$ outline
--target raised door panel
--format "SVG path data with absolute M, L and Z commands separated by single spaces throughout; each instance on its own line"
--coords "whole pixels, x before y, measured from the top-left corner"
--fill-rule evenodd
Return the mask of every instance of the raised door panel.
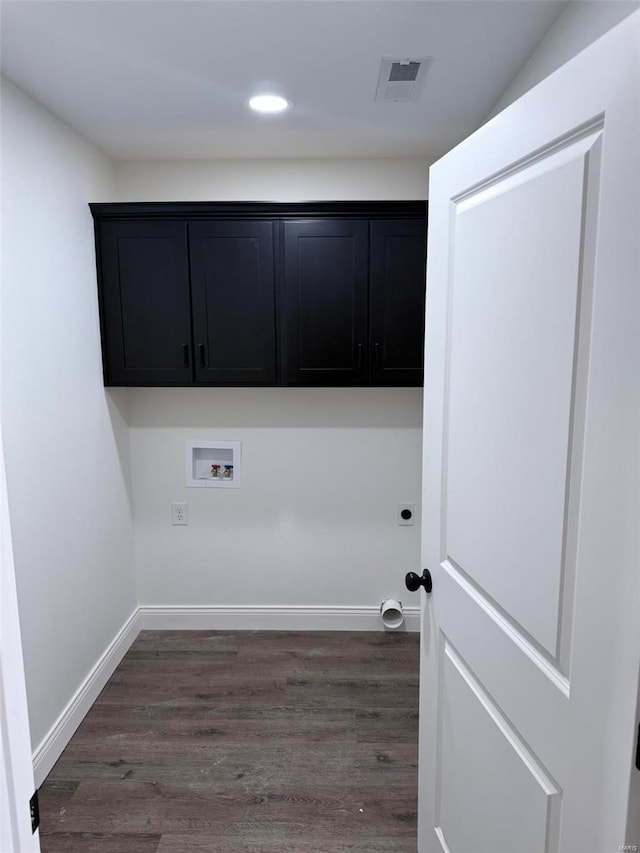
M 268 221 L 214 221 L 189 224 L 194 336 L 196 356 L 196 382 L 210 384 L 256 385 L 275 384 L 276 378 L 275 317 L 273 223 Z
M 137 221 L 133 222 L 102 222 L 99 231 L 101 267 L 101 303 L 105 383 L 109 385 L 185 385 L 192 381 L 188 264 L 185 223 L 174 222 Z
M 282 289 L 283 343 L 284 376 L 286 384 L 334 386 L 368 384 L 367 321 L 368 261 L 368 223 L 364 221 L 336 220 L 310 220 L 284 223 L 284 277 Z
M 585 157 L 597 143 L 598 134 L 581 141 L 457 203 L 451 243 L 454 269 L 450 302 L 449 381 L 445 429 L 446 455 L 444 549 L 448 563 L 505 613 L 505 618 L 567 676 L 570 632 L 561 604 L 572 601 L 572 535 L 567 526 L 573 506 L 570 491 L 572 425 L 580 427 L 580 413 L 574 409 L 577 377 L 576 348 L 580 326 L 580 280 L 584 269 Z
M 438 695 L 438 716 L 440 720 L 440 740 L 436 773 L 435 835 L 443 851 L 459 853 L 510 853 L 517 850 L 526 853 L 547 853 L 556 850 L 562 792 L 520 733 L 505 716 L 496 702 L 446 637 L 442 637 L 439 647 L 441 680 Z
M 371 222 L 370 277 L 370 326 L 371 382 L 376 385 L 420 386 L 423 380 L 423 364 L 426 264 L 426 220 L 382 220 Z

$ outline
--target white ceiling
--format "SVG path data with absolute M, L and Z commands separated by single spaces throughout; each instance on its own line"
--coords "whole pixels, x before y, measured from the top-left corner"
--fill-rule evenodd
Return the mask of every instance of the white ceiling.
M 566 4 L 562 2 L 482 2 L 379 0 L 148 0 L 32 0 L 6 0 L 2 4 L 1 53 L 3 74 L 117 159 L 147 159 L 301 157 L 421 157 L 434 160 L 478 126 Z M 432 56 L 422 99 L 410 103 L 376 102 L 374 97 L 382 57 Z M 296 102 L 296 109 L 278 117 L 260 117 L 248 112 L 243 101 L 263 89 L 273 90 Z

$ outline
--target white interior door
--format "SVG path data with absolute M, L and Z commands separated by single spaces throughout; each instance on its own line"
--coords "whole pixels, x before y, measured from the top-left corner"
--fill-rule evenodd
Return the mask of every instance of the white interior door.
M 37 853 L 40 849 L 38 832 L 32 833 L 29 807 L 30 799 L 35 790 L 20 631 L 5 476 L 2 436 L 0 428 L 0 852 L 5 853 Z
M 431 168 L 424 425 L 423 559 L 433 576 L 433 594 L 423 593 L 420 732 L 419 848 L 422 853 L 615 853 L 621 845 L 640 842 L 624 837 L 636 730 L 635 712 L 640 654 L 639 490 L 640 300 L 640 13 L 636 13 L 469 138 Z

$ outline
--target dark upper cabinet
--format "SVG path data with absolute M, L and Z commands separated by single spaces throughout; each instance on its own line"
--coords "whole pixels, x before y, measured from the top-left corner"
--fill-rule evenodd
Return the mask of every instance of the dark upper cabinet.
M 369 345 L 372 385 L 421 385 L 423 380 L 426 262 L 426 232 L 424 220 L 407 221 L 380 220 L 371 222 L 370 267 L 370 312 Z
M 284 384 L 291 385 L 316 385 L 333 386 L 367 384 L 368 366 L 366 357 L 368 312 L 368 221 L 335 220 L 285 221 L 283 238 L 284 272 L 281 289 L 282 328 L 281 341 Z
M 388 385 L 409 386 L 422 384 L 423 364 L 426 257 L 426 224 L 424 219 L 355 221 L 335 219 L 284 223 L 283 253 L 284 272 L 281 291 L 282 331 L 281 342 L 284 384 L 292 385 Z
M 98 227 L 101 252 L 100 284 L 103 355 L 106 383 L 113 385 L 179 385 L 192 383 L 191 356 L 191 326 L 186 223 L 177 221 L 139 221 L 105 222 Z
M 274 280 L 274 224 L 267 221 L 239 221 L 201 221 L 189 224 L 189 241 L 196 381 L 203 384 L 232 385 L 260 385 L 276 383 L 275 307 Z
M 418 202 L 227 203 L 159 203 L 91 204 L 95 224 L 105 385 L 287 385 L 310 386 L 421 385 L 424 329 L 426 204 Z

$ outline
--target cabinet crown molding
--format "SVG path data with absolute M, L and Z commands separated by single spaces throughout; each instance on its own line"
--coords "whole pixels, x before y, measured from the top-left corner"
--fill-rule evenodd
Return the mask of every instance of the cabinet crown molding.
M 127 202 L 115 203 L 90 203 L 89 207 L 95 220 L 122 219 L 173 219 L 177 217 L 191 219 L 205 219 L 220 218 L 225 220 L 248 217 L 269 219 L 300 218 L 364 218 L 368 219 L 405 218 L 410 219 L 427 218 L 428 204 L 426 200 L 407 200 L 403 201 L 336 201 L 278 202 Z

